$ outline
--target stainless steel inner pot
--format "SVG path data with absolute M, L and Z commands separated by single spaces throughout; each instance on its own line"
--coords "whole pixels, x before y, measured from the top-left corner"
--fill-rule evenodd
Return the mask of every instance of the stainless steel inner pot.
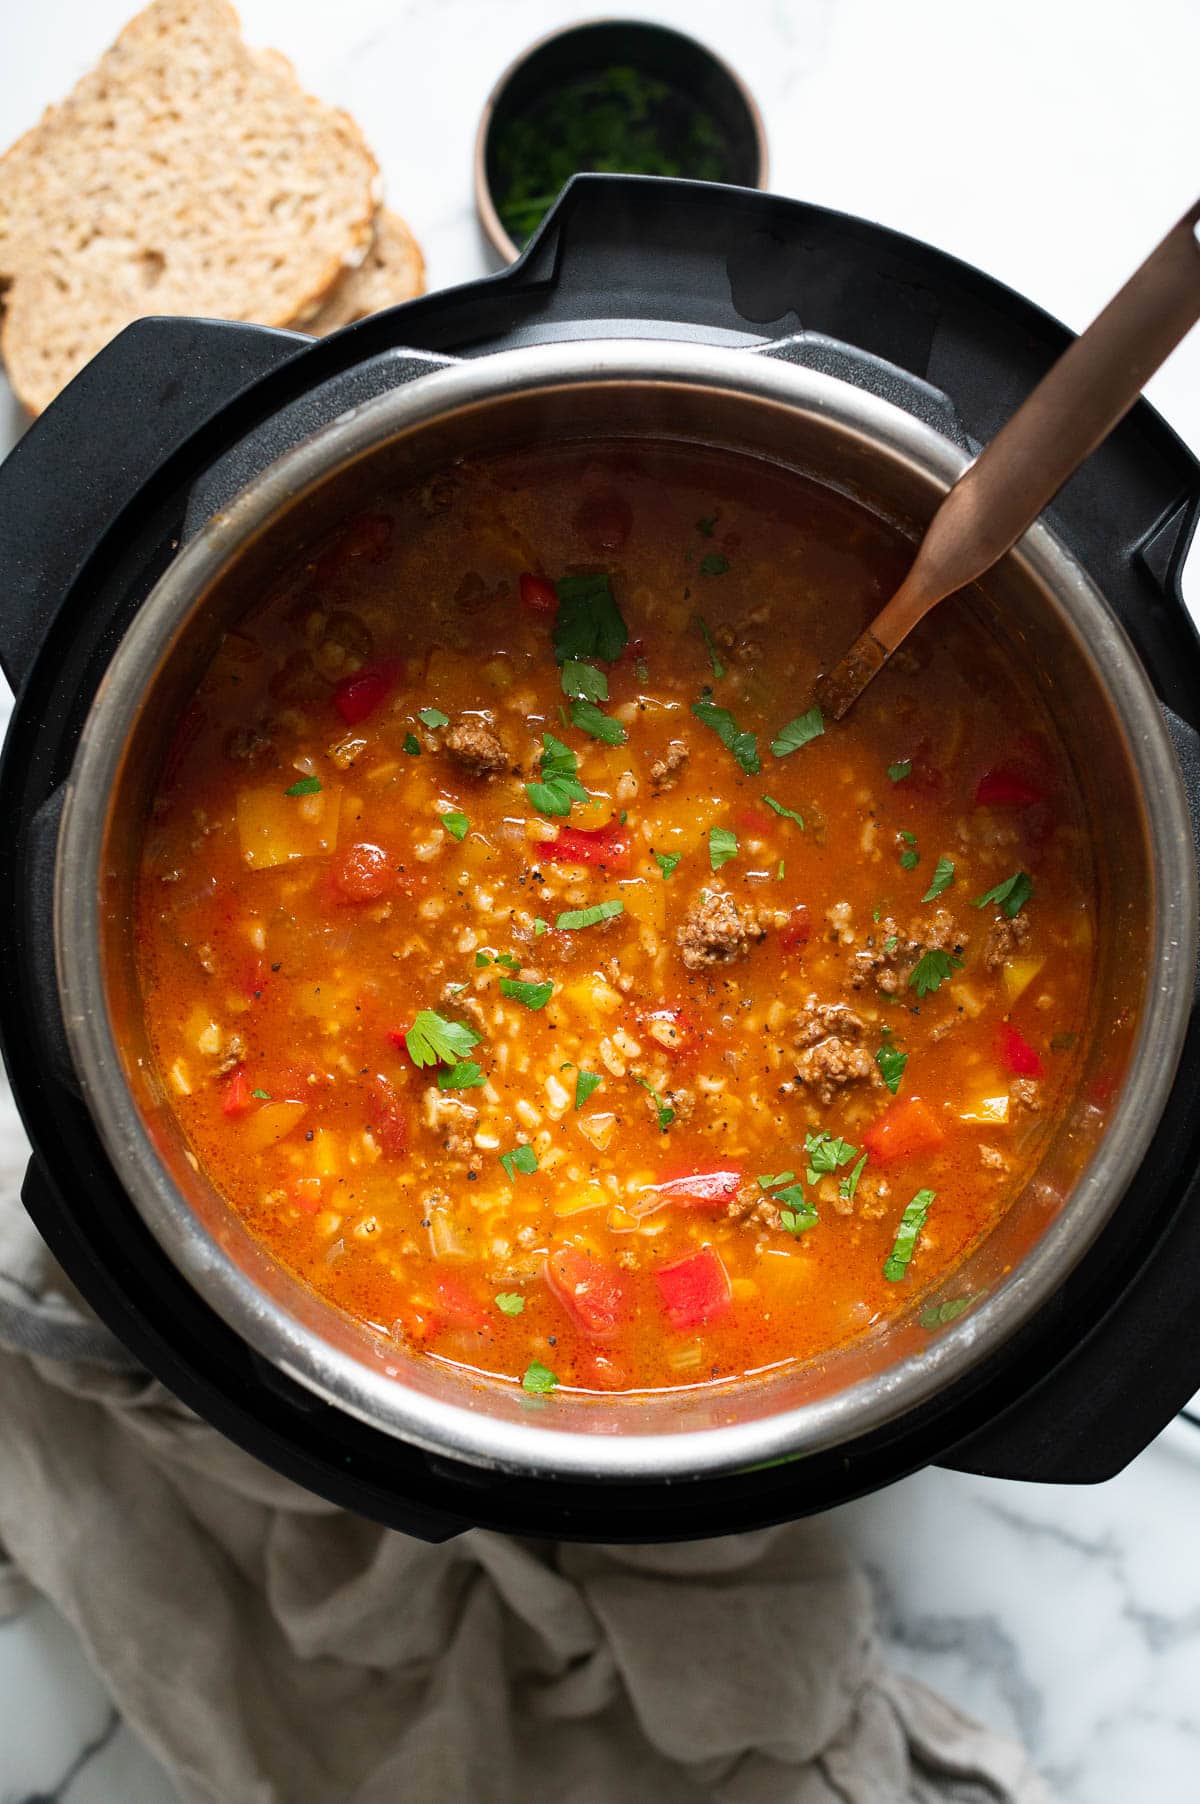
M 995 1350 L 1058 1289 L 1119 1203 L 1151 1139 L 1177 1063 L 1192 988 L 1197 906 L 1192 844 L 1180 779 L 1154 696 L 1127 638 L 1090 580 L 1045 526 L 1034 527 L 990 578 L 986 593 L 945 604 L 978 608 L 1041 690 L 1072 749 L 1092 829 L 1100 897 L 1097 989 L 1084 1078 L 1031 1183 L 950 1284 L 919 1303 L 984 1291 L 984 1301 L 935 1334 L 907 1318 L 804 1367 L 657 1396 L 529 1399 L 515 1386 L 466 1374 L 357 1327 L 279 1267 L 245 1232 L 233 1211 L 204 1176 L 177 1128 L 145 1041 L 130 928 L 139 836 L 166 742 L 222 632 L 274 571 L 376 490 L 418 481 L 459 457 L 512 446 L 601 437 L 671 439 L 745 452 L 832 483 L 915 535 L 968 461 L 961 449 L 893 405 L 831 377 L 741 350 L 616 339 L 518 349 L 443 368 L 345 415 L 281 458 L 186 546 L 149 596 L 113 658 L 84 727 L 71 776 L 58 849 L 55 932 L 59 982 L 70 1041 L 90 1111 L 135 1208 L 194 1289 L 264 1358 L 330 1403 L 394 1435 L 454 1458 L 547 1478 L 677 1480 L 825 1450 L 904 1415 Z

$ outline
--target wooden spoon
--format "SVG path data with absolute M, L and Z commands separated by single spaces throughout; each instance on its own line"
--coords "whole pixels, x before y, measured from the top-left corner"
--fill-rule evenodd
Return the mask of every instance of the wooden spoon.
M 816 686 L 816 698 L 831 718 L 840 720 L 913 627 L 942 599 L 977 579 L 1008 551 L 1070 476 L 1134 404 L 1144 384 L 1200 317 L 1200 200 L 1165 237 L 1097 318 L 1057 361 L 1017 411 L 949 491 L 931 520 L 911 569 L 898 590 L 834 668 Z

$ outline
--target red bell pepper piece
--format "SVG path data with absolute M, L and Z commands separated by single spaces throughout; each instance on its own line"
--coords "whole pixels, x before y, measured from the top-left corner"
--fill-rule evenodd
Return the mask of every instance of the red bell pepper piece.
M 580 1388 L 608 1392 L 622 1391 L 632 1388 L 632 1380 L 627 1365 L 606 1353 L 597 1351 L 584 1355 L 577 1365 L 574 1383 Z
M 875 1164 L 886 1164 L 936 1150 L 944 1142 L 944 1131 L 929 1106 L 916 1096 L 891 1106 L 863 1135 L 863 1144 Z
M 524 571 L 519 578 L 519 596 L 522 605 L 534 615 L 546 615 L 556 612 L 558 605 L 558 599 L 554 584 L 549 579 Z
M 699 1052 L 703 1037 L 703 1030 L 687 1008 L 677 1007 L 642 1012 L 639 1020 L 669 1060 L 678 1061 L 693 1057 Z
M 334 689 L 332 700 L 335 708 L 347 725 L 357 725 L 366 719 L 381 705 L 395 684 L 397 673 L 394 669 L 375 668 L 360 670 L 341 680 Z
M 388 854 L 381 847 L 365 842 L 360 842 L 349 847 L 332 866 L 332 877 L 341 899 L 354 903 L 379 900 L 392 889 L 394 880 Z
M 626 872 L 630 865 L 630 843 L 619 828 L 611 826 L 592 830 L 567 827 L 562 828 L 556 840 L 541 842 L 538 847 L 539 857 L 554 862 L 599 867 L 616 872 Z
M 743 831 L 761 837 L 768 833 L 772 825 L 772 820 L 765 812 L 751 805 L 739 810 L 736 817 L 737 824 Z
M 440 1275 L 435 1286 L 436 1307 L 442 1325 L 481 1330 L 488 1326 L 488 1318 L 484 1308 L 461 1281 L 453 1277 Z
M 790 920 L 779 932 L 779 942 L 782 952 L 793 952 L 807 944 L 811 936 L 811 923 L 807 905 L 799 904 L 792 909 Z
M 290 1186 L 290 1193 L 293 1201 L 303 1214 L 314 1215 L 320 1210 L 322 1199 L 322 1179 L 318 1176 L 307 1176 L 294 1179 Z
M 244 1066 L 238 1066 L 231 1073 L 225 1088 L 225 1093 L 222 1104 L 223 1114 L 229 1118 L 239 1118 L 250 1109 L 252 1099 L 249 1082 Z
M 700 1252 L 656 1271 L 655 1280 L 671 1326 L 680 1329 L 701 1326 L 719 1318 L 731 1307 L 732 1291 L 728 1275 L 720 1259 L 712 1249 L 704 1248 Z
M 995 806 L 1024 806 L 1044 801 L 1046 797 L 1045 789 L 1015 765 L 1000 765 L 990 770 L 981 777 L 976 792 L 975 800 L 978 805 Z
M 1005 1022 L 998 1031 L 998 1050 L 1001 1061 L 1007 1071 L 1013 1075 L 1038 1078 L 1044 1075 L 1044 1063 L 1037 1050 L 1013 1027 Z
M 690 1206 L 715 1207 L 722 1205 L 736 1195 L 743 1182 L 743 1174 L 738 1169 L 725 1169 L 693 1172 L 662 1181 L 652 1187 L 653 1193 L 663 1200 Z
M 545 1279 L 554 1296 L 583 1331 L 596 1338 L 607 1338 L 615 1334 L 628 1317 L 629 1305 L 624 1282 L 617 1271 L 579 1249 L 567 1247 L 558 1249 L 546 1258 L 544 1270 Z
M 393 1084 L 380 1073 L 369 1078 L 365 1086 L 367 1119 L 373 1134 L 386 1155 L 402 1158 L 408 1150 L 409 1130 L 407 1115 Z

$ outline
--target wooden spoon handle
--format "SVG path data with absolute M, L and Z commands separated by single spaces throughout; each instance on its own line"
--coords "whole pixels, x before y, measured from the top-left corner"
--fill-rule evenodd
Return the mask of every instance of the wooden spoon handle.
M 1197 200 L 1083 334 L 1075 340 L 950 491 L 935 514 L 904 583 L 817 692 L 838 719 L 885 660 L 933 605 L 982 575 L 1017 541 L 1063 484 L 1133 405 L 1145 383 L 1200 317 L 1200 204 Z

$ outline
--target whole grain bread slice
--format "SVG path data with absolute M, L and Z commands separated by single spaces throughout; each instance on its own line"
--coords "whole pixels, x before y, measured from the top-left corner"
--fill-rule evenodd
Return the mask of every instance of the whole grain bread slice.
M 375 236 L 363 262 L 358 268 L 346 272 L 311 316 L 293 321 L 296 326 L 317 336 L 325 335 L 364 317 L 413 298 L 425 292 L 424 255 L 404 220 L 392 211 L 381 208 L 376 220 Z
M 357 126 L 346 114 L 307 95 L 284 57 L 245 46 L 235 10 L 223 0 L 155 0 L 126 27 L 95 68 L 0 159 L 0 349 L 15 390 L 31 412 L 41 410 L 90 357 L 133 319 L 149 314 L 191 314 L 283 325 L 315 310 L 370 247 L 379 195 L 379 170 Z

